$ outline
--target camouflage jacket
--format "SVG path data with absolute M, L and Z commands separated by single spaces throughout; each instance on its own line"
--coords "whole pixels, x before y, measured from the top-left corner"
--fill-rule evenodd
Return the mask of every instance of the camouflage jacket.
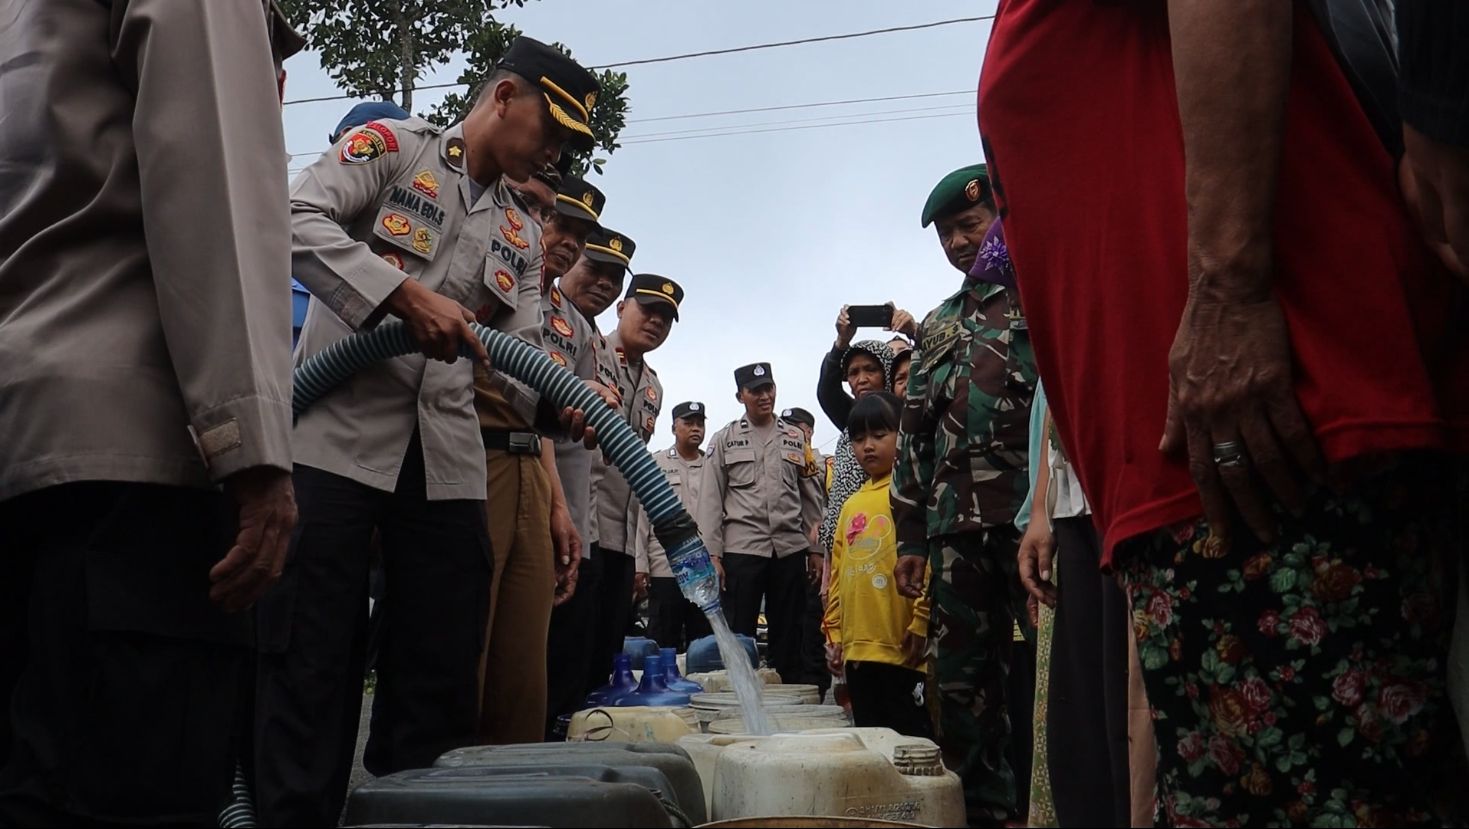
M 1009 524 L 1027 494 L 1029 417 L 1037 376 L 1031 346 L 1015 293 L 1000 286 L 972 279 L 925 318 L 913 361 L 902 417 L 897 459 L 892 482 L 892 501 L 900 555 L 927 555 L 929 538 Z

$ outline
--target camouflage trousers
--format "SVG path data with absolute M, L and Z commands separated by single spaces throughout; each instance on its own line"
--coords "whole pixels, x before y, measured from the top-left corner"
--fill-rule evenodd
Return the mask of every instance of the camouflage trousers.
M 1017 574 L 1018 532 L 1012 527 L 997 527 L 990 530 L 938 537 L 929 540 L 936 674 L 940 705 L 939 738 L 946 765 L 962 778 L 970 826 L 996 825 L 1017 818 L 1017 778 L 1006 756 L 1012 732 L 1006 694 L 1015 621 L 1026 619 L 1024 596 Z

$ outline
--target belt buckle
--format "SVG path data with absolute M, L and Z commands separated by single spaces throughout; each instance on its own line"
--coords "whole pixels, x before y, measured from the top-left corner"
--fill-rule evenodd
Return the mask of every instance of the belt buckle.
M 508 439 L 508 447 L 509 451 L 516 454 L 533 455 L 539 455 L 541 450 L 539 434 L 527 432 L 510 432 Z

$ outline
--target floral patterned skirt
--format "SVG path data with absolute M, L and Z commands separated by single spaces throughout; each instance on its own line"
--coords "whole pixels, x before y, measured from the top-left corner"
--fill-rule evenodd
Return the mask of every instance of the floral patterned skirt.
M 1302 518 L 1282 514 L 1279 542 L 1266 548 L 1240 527 L 1228 552 L 1215 549 L 1205 523 L 1182 525 L 1131 542 L 1119 551 L 1119 568 L 1133 608 L 1134 625 L 1159 747 L 1159 816 L 1175 826 L 1248 825 L 1396 826 L 1439 823 L 1431 802 L 1440 757 L 1458 740 L 1444 696 L 1452 584 L 1440 565 L 1451 563 L 1452 466 L 1419 459 L 1380 473 L 1342 497 L 1319 490 Z

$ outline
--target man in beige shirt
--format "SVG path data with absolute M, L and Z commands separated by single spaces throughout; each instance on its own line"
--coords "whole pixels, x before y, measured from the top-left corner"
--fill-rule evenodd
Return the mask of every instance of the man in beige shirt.
M 617 391 L 623 417 L 645 445 L 650 441 L 663 403 L 663 388 L 646 357 L 665 343 L 678 316 L 684 292 L 673 280 L 653 274 L 633 275 L 623 300 L 617 304 L 618 328 L 606 341 L 614 360 Z M 621 472 L 599 454 L 593 456 L 594 499 L 599 536 L 594 556 L 602 561 L 595 626 L 596 640 L 589 664 L 588 692 L 606 683 L 614 654 L 622 651 L 622 641 L 631 621 L 635 572 L 633 550 L 629 542 L 637 502 Z
M 727 595 L 726 612 L 733 631 L 753 636 L 763 602 L 769 625 L 769 662 L 788 684 L 803 681 L 801 623 L 809 574 L 820 565 L 819 547 L 809 536 L 821 513 L 816 487 L 807 476 L 806 438 L 796 426 L 778 419 L 775 413 L 776 386 L 769 363 L 756 363 L 736 369 L 737 399 L 745 405 L 746 415 L 716 432 L 710 441 L 696 519 L 702 536 L 721 574 Z
M 521 37 L 510 46 L 463 122 L 442 130 L 420 119 L 372 122 L 345 136 L 291 185 L 295 275 L 314 295 L 296 354 L 304 359 L 358 329 L 370 329 L 390 313 L 403 318 L 425 354 L 394 358 L 365 369 L 317 402 L 297 422 L 295 482 L 302 511 L 285 576 L 259 610 L 260 659 L 255 734 L 257 807 L 265 825 L 332 825 L 339 818 L 351 765 L 361 702 L 361 637 L 370 537 L 380 534 L 385 581 L 386 638 L 378 659 L 378 682 L 364 766 L 376 775 L 429 766 L 442 752 L 474 742 L 480 701 L 479 668 L 492 578 L 485 511 L 485 452 L 473 403 L 472 361 L 455 359 L 465 341 L 484 352 L 467 327 L 472 319 L 540 346 L 541 231 L 506 184 L 556 161 L 568 140 L 584 149 L 592 143 L 587 118 L 598 93 L 596 78 L 552 47 Z
M 647 594 L 649 601 L 648 635 L 663 647 L 672 647 L 684 652 L 689 642 L 712 633 L 708 619 L 698 607 L 684 598 L 675 579 L 665 551 L 654 534 L 645 509 L 639 505 L 630 543 L 636 560 L 637 592 Z M 696 511 L 702 482 L 705 454 L 702 448 L 708 411 L 702 402 L 691 401 L 678 404 L 673 410 L 674 444 L 667 449 L 654 453 L 653 457 L 686 510 L 692 515 Z
M 251 638 L 249 607 L 278 575 L 296 513 L 290 478 L 290 272 L 285 153 L 279 115 L 281 62 L 303 45 L 270 5 L 259 0 L 178 3 L 161 0 L 10 0 L 0 13 L 0 367 L 0 545 L 6 560 L 0 599 L 0 826 L 163 822 L 212 824 L 230 796 L 236 728 L 242 717 Z

